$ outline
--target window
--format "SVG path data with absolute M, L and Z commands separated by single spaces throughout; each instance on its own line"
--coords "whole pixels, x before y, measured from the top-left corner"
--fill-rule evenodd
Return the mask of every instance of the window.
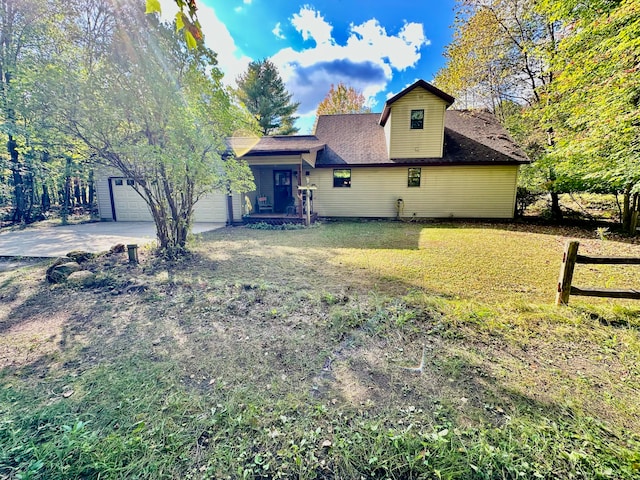
M 419 109 L 421 110 L 411 110 L 411 129 L 423 129 L 424 119 L 424 109 Z
M 126 182 L 128 186 L 133 186 L 135 185 L 135 181 L 132 179 L 127 179 L 127 181 Z
M 333 186 L 337 188 L 342 187 L 346 188 L 350 188 L 351 184 L 351 169 L 333 169 Z
M 421 168 L 409 168 L 408 171 L 408 187 L 420 187 L 421 177 Z
M 116 186 L 122 186 L 123 184 L 123 180 L 121 179 L 115 179 L 114 181 Z

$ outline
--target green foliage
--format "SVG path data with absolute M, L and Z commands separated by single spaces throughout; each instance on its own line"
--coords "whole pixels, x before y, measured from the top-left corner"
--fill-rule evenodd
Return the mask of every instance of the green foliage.
M 556 146 L 550 154 L 563 169 L 576 172 L 583 178 L 588 190 L 593 191 L 603 187 L 610 191 L 623 191 L 628 185 L 637 185 L 640 181 L 640 113 L 640 70 L 637 63 L 637 55 L 640 50 L 640 4 L 627 0 L 619 2 L 588 2 L 579 9 L 566 10 L 565 2 L 544 2 L 550 15 L 573 25 L 572 32 L 559 43 L 557 55 L 552 65 L 556 72 L 555 80 L 546 93 L 542 119 L 554 125 Z
M 238 86 L 237 94 L 242 103 L 256 119 L 263 135 L 272 135 L 276 134 L 285 135 L 296 133 L 298 129 L 293 126 L 296 119 L 294 115 L 299 105 L 291 102 L 291 94 L 286 91 L 285 86 L 275 65 L 270 60 L 265 60 L 251 62 L 246 72 L 238 77 L 237 82 Z
M 246 225 L 246 228 L 257 230 L 301 230 L 307 228 L 313 228 L 311 227 L 306 227 L 304 224 L 287 222 L 279 224 L 274 224 L 266 222 L 256 222 L 254 223 L 250 223 Z
M 515 2 L 506 0 L 459 0 L 458 4 L 453 42 L 445 49 L 446 65 L 436 74 L 435 85 L 456 97 L 458 108 L 487 108 L 502 117 L 501 107 L 507 102 L 532 105 L 539 100 L 537 89 L 550 81 L 550 73 L 545 70 L 546 46 L 552 39 L 554 32 L 544 17 L 534 10 L 535 1 L 529 0 Z
M 100 162 L 134 180 L 136 188 L 149 207 L 156 225 L 160 248 L 165 256 L 176 256 L 184 252 L 195 203 L 200 197 L 214 190 L 229 192 L 253 188 L 252 176 L 246 163 L 232 158 L 226 163 L 221 156 L 226 150 L 225 138 L 239 127 L 238 121 L 244 116 L 230 100 L 221 82 L 222 73 L 215 67 L 215 54 L 201 45 L 196 48 L 185 47 L 171 27 L 159 24 L 155 16 L 145 16 L 139 9 L 131 8 L 125 20 L 119 18 L 109 49 L 103 61 L 85 76 L 81 71 L 76 74 L 76 88 L 65 93 L 69 101 L 60 106 L 68 133 L 81 140 Z
M 447 65 L 437 75 L 436 84 L 458 97 L 458 106 L 488 107 L 497 115 L 535 162 L 521 178 L 521 186 L 530 191 L 544 190 L 550 193 L 557 210 L 557 194 L 564 192 L 625 193 L 623 221 L 627 227 L 640 198 L 640 94 L 638 88 L 640 81 L 637 57 L 640 46 L 639 4 L 631 0 L 591 0 L 586 2 L 551 0 L 521 2 L 461 0 L 458 4 L 454 38 L 446 53 Z

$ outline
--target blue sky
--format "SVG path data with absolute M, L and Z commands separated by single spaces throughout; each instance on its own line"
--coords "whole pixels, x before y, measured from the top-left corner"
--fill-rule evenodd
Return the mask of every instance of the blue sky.
M 442 54 L 445 46 L 451 41 L 454 13 L 454 0 L 352 0 L 318 0 L 314 1 L 278 0 L 198 0 L 198 15 L 202 25 L 207 45 L 218 53 L 219 66 L 225 73 L 225 82 L 233 87 L 238 75 L 245 71 L 249 61 L 268 58 L 276 64 L 294 100 L 300 102 L 298 127 L 301 133 L 308 133 L 313 125 L 317 105 L 327 93 L 331 85 L 341 81 L 361 91 L 368 100 L 373 111 L 381 111 L 385 100 L 420 78 L 430 82 L 444 62 Z M 171 0 L 162 0 L 163 14 L 168 17 L 171 13 Z

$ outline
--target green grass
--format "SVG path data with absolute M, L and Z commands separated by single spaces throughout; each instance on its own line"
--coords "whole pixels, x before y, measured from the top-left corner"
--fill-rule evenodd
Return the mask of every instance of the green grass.
M 50 287 L 44 283 L 42 265 L 0 274 L 0 382 L 0 478 L 367 478 L 484 479 L 517 478 L 637 478 L 640 474 L 640 310 L 637 303 L 572 298 L 568 309 L 552 306 L 563 243 L 568 238 L 580 238 L 582 252 L 638 256 L 638 246 L 614 240 L 600 240 L 594 232 L 508 225 L 439 223 L 427 225 L 369 222 L 326 224 L 314 229 L 287 231 L 226 229 L 202 236 L 194 243 L 195 257 L 172 265 L 143 254 L 141 267 L 130 267 L 125 260 L 91 266 L 102 274 L 92 288 Z M 596 286 L 603 282 L 632 288 L 638 277 L 633 268 L 577 271 L 581 285 Z M 130 284 L 147 287 L 127 293 Z M 422 374 L 408 369 L 417 367 L 423 358 Z

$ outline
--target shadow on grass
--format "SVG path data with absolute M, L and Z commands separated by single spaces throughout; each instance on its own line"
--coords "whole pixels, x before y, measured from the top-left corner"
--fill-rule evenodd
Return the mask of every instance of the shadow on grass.
M 25 339 L 24 349 L 32 348 L 35 355 L 1 371 L 2 382 L 35 396 L 27 414 L 16 400 L 6 400 L 8 418 L 17 410 L 29 420 L 26 437 L 4 447 L 47 441 L 63 426 L 90 419 L 96 436 L 82 437 L 96 455 L 99 447 L 114 456 L 102 465 L 120 465 L 133 458 L 128 475 L 137 476 L 146 468 L 153 478 L 152 462 L 162 462 L 165 477 L 182 476 L 215 452 L 218 444 L 238 444 L 233 456 L 216 460 L 249 468 L 262 449 L 288 452 L 292 447 L 281 438 L 294 439 L 323 427 L 323 435 L 338 431 L 354 432 L 363 425 L 365 448 L 377 421 L 400 435 L 417 435 L 410 429 L 441 432 L 456 429 L 487 432 L 492 448 L 511 448 L 514 454 L 525 455 L 559 455 L 550 462 L 565 462 L 562 456 L 580 450 L 605 463 L 627 465 L 625 456 L 608 450 L 604 459 L 596 450 L 610 438 L 605 428 L 591 426 L 582 413 L 557 402 L 545 401 L 516 392 L 482 362 L 476 363 L 458 353 L 465 345 L 454 329 L 442 324 L 441 313 L 433 308 L 411 318 L 412 307 L 367 291 L 368 286 L 387 282 L 385 277 L 368 271 L 368 278 L 357 272 L 345 277 L 345 268 L 337 264 L 327 268 L 329 256 L 320 249 L 302 258 L 287 250 L 275 255 L 255 244 L 256 251 L 242 252 L 228 245 L 227 260 L 218 260 L 201 253 L 176 264 L 151 262 L 138 269 L 122 268 L 112 283 L 99 288 L 78 289 L 37 284 L 32 294 L 8 314 L 12 326 L 1 331 L 5 335 L 37 319 L 61 318 L 38 332 L 43 342 Z M 419 375 L 402 368 L 420 357 L 425 338 L 428 342 L 426 369 Z M 132 276 L 143 278 L 146 289 L 126 293 L 125 280 Z M 311 442 L 311 453 L 317 457 L 327 454 L 319 438 Z M 205 432 L 213 438 L 222 430 L 224 437 L 205 445 L 200 442 Z M 521 427 L 514 441 L 510 436 L 514 418 Z M 362 472 L 374 455 L 368 452 L 359 468 Z M 397 280 L 398 292 L 414 288 Z M 111 477 L 126 476 L 127 471 L 118 470 Z M 225 409 L 231 412 L 227 418 L 218 412 Z M 65 400 L 64 392 L 76 391 Z M 385 446 L 380 455 L 393 451 Z M 384 442 L 393 437 L 385 431 Z M 414 413 L 423 407 L 425 415 Z

